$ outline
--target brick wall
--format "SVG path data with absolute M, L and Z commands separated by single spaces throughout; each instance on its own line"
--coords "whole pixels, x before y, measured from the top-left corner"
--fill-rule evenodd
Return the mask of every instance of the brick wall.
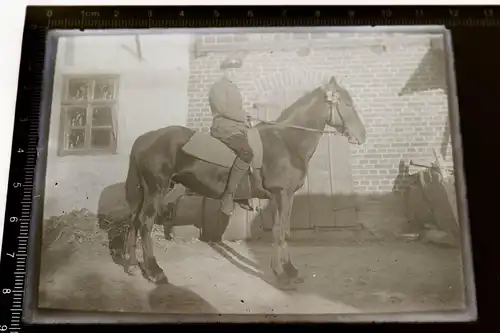
M 190 66 L 188 127 L 207 131 L 212 121 L 207 98 L 210 85 L 222 75 L 219 65 L 229 52 L 246 49 L 243 66 L 237 73 L 235 79 L 244 97 L 244 107 L 250 112 L 262 118 L 275 119 L 284 107 L 295 100 L 307 90 L 335 75 L 339 81 L 350 93 L 367 129 L 367 142 L 361 147 L 351 146 L 353 185 L 357 193 L 379 193 L 390 192 L 400 171 L 400 161 L 407 162 L 412 159 L 426 164 L 434 160 L 432 149 L 443 154 L 446 161 L 451 164 L 452 160 L 450 144 L 447 138 L 447 98 L 443 79 L 445 66 L 442 51 L 431 51 L 430 46 L 431 35 L 328 33 L 266 33 L 260 34 L 233 35 L 229 34 L 199 36 L 191 53 Z M 268 108 L 258 110 L 251 108 L 255 102 L 265 103 Z

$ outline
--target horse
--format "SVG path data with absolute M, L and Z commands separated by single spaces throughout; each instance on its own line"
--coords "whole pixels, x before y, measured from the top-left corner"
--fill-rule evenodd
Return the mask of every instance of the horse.
M 360 145 L 364 143 L 366 138 L 366 131 L 362 121 L 354 106 L 350 93 L 338 84 L 333 76 L 329 83 L 320 85 L 309 91 L 284 110 L 274 122 L 260 122 L 252 128 L 260 138 L 262 153 L 260 169 L 249 170 L 246 184 L 251 184 L 252 172 L 262 172 L 262 186 L 267 192 L 259 191 L 257 186 L 245 186 L 243 180 L 238 187 L 245 188 L 236 199 L 254 198 L 274 200 L 277 209 L 274 216 L 273 235 L 273 249 L 270 262 L 270 266 L 279 284 L 284 286 L 303 282 L 298 269 L 292 262 L 288 248 L 288 239 L 290 235 L 290 216 L 295 192 L 303 187 L 309 162 L 315 151 L 323 134 L 327 132 L 326 125 L 335 128 L 329 132 L 347 136 L 349 143 Z M 174 184 L 180 184 L 201 196 L 206 198 L 219 199 L 225 188 L 231 163 L 214 163 L 215 159 L 207 160 L 186 152 L 185 146 L 197 135 L 201 138 L 202 151 L 213 140 L 220 142 L 206 133 L 198 132 L 183 126 L 174 125 L 148 132 L 139 136 L 133 144 L 129 159 L 129 167 L 125 186 L 126 198 L 131 210 L 130 225 L 125 241 L 123 268 L 130 275 L 142 274 L 149 281 L 156 284 L 167 284 L 168 279 L 154 256 L 151 233 L 153 225 L 162 215 L 166 202 L 173 202 L 169 196 Z M 136 258 L 137 233 L 140 233 L 144 259 L 140 265 Z M 224 147 L 226 156 L 233 152 Z

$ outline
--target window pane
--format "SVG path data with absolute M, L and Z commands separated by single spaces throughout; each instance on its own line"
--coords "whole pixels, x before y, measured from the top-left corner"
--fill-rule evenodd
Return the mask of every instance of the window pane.
M 110 147 L 111 143 L 111 130 L 109 129 L 92 129 L 92 137 L 91 142 L 92 148 L 98 148 L 102 149 Z
M 67 115 L 66 119 L 67 123 L 67 127 L 72 127 L 85 126 L 86 124 L 86 109 L 81 107 L 76 107 L 72 108 L 67 108 L 66 111 Z
M 101 126 L 112 125 L 112 111 L 111 107 L 105 106 L 101 107 L 94 107 L 92 115 L 92 126 Z
M 112 100 L 114 97 L 114 84 L 113 80 L 105 79 L 100 79 L 102 80 L 97 80 L 95 85 L 94 92 L 94 99 L 99 100 Z
M 85 100 L 89 99 L 90 87 L 90 82 L 89 80 L 79 79 L 71 79 L 69 80 L 68 91 L 68 99 L 73 100 Z
M 85 139 L 85 130 L 83 129 L 71 129 L 67 135 L 67 148 L 72 149 L 77 149 L 82 148 L 84 147 Z

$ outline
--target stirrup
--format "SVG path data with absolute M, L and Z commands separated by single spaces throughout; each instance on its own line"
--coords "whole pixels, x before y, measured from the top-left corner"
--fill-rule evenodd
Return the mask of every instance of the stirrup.
M 226 215 L 230 216 L 234 213 L 235 205 L 234 195 L 232 194 L 225 194 L 227 195 L 223 195 L 220 201 L 221 203 L 220 208 L 222 212 Z M 224 209 L 226 205 L 231 205 L 229 211 L 228 209 Z M 226 198 L 223 197 L 226 196 Z
M 235 200 L 234 202 L 239 205 L 239 206 L 245 210 L 254 212 L 255 211 L 256 211 L 255 207 L 252 204 L 250 199 L 243 199 L 239 200 Z

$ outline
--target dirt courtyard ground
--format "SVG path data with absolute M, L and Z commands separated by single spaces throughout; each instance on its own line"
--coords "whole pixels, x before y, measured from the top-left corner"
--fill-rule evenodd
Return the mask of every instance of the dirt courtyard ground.
M 306 280 L 294 291 L 281 291 L 273 286 L 273 277 L 269 268 L 271 244 L 265 241 L 243 242 L 225 242 L 225 247 L 215 247 L 199 241 L 165 240 L 161 230 L 154 230 L 155 250 L 158 261 L 170 280 L 170 285 L 156 286 L 139 277 L 129 276 L 111 260 L 104 231 L 96 229 L 91 236 L 79 239 L 73 251 L 62 251 L 56 264 L 56 251 L 44 256 L 43 260 L 49 261 L 52 268 L 41 275 L 39 305 L 43 308 L 96 311 L 180 313 L 255 314 L 308 314 L 404 312 L 411 311 L 458 310 L 464 307 L 464 297 L 460 253 L 459 249 L 416 242 L 385 242 L 374 240 L 363 242 L 349 240 L 311 245 L 304 241 L 291 244 L 292 258 Z

